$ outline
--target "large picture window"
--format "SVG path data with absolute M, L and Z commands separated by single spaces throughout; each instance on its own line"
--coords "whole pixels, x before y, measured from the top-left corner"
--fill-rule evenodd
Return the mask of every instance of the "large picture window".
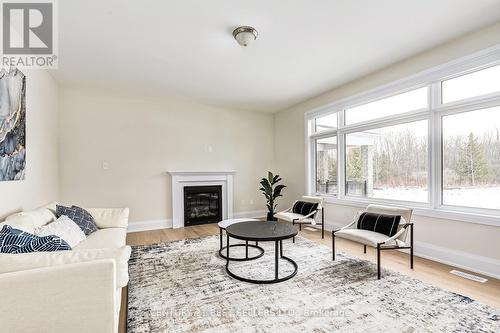
M 428 189 L 428 129 L 427 120 L 367 130 L 346 135 L 346 195 L 359 196 L 419 202 L 427 202 L 429 198 Z
M 330 137 L 316 140 L 316 192 L 324 194 L 336 194 L 338 190 L 337 181 L 338 177 L 337 176 L 338 165 L 337 160 L 337 137 Z
M 325 115 L 327 116 L 317 118 L 314 123 L 315 127 L 315 132 L 320 132 L 337 128 L 337 113 L 332 113 L 334 114 Z
M 484 220 L 500 222 L 500 59 L 495 58 L 489 63 L 475 64 L 477 70 L 454 64 L 447 69 L 442 67 L 437 70 L 434 78 L 429 70 L 420 75 L 433 77 L 427 81 L 419 81 L 418 76 L 412 77 L 409 81 L 415 80 L 415 86 L 408 85 L 390 94 L 386 86 L 369 92 L 344 99 L 306 115 L 308 132 L 307 156 L 312 157 L 309 163 L 309 192 L 335 200 L 342 200 L 356 205 L 372 202 L 381 204 L 392 203 L 424 209 L 439 217 L 444 213 L 462 217 L 471 221 Z M 453 72 L 460 67 L 462 72 Z
M 442 87 L 443 95 L 442 97 L 443 103 L 447 103 L 488 94 L 496 92 L 500 92 L 500 65 L 490 67 L 485 69 L 451 79 L 442 82 Z
M 428 87 L 422 88 L 403 93 L 397 95 L 372 102 L 351 108 L 346 109 L 345 114 L 347 125 L 395 115 L 411 111 L 428 108 Z
M 496 209 L 500 209 L 500 107 L 491 108 L 456 114 L 443 117 L 443 204 L 448 205 Z

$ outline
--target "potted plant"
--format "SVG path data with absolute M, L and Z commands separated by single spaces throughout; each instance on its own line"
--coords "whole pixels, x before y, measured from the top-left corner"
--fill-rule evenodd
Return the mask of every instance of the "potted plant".
M 283 185 L 277 185 L 283 179 L 278 175 L 274 175 L 270 172 L 268 172 L 268 177 L 261 180 L 260 183 L 262 187 L 260 189 L 266 198 L 267 203 L 266 205 L 268 209 L 267 218 L 268 221 L 274 221 L 278 220 L 274 217 L 275 209 L 278 206 L 275 202 L 276 199 L 281 196 L 281 191 L 287 186 Z

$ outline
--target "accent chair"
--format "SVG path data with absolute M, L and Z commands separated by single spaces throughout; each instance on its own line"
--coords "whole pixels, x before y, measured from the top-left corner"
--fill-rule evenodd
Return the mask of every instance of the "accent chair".
M 367 230 L 360 225 L 362 214 L 360 214 L 349 224 L 340 229 L 332 231 L 332 257 L 335 261 L 335 238 L 339 237 L 363 244 L 364 246 L 364 253 L 366 253 L 366 246 L 370 246 L 377 249 L 377 278 L 381 279 L 381 270 L 380 263 L 381 251 L 386 250 L 410 249 L 410 268 L 413 269 L 413 242 L 414 238 L 413 231 L 413 224 L 411 221 L 412 209 L 396 207 L 376 205 L 369 205 L 364 212 L 375 214 L 397 217 L 401 217 L 396 232 L 391 236 L 379 232 Z M 375 228 L 376 228 L 378 220 L 375 220 Z M 408 241 L 408 233 L 409 235 L 409 244 Z
M 298 224 L 299 226 L 299 231 L 301 231 L 303 225 L 321 225 L 322 238 L 324 238 L 324 208 L 323 206 L 324 200 L 322 197 L 312 196 L 303 196 L 298 200 L 296 200 L 292 206 L 285 210 L 275 214 L 274 217 L 285 221 L 291 222 L 293 225 Z M 321 212 L 321 224 L 317 223 L 315 219 L 317 214 L 317 213 Z M 294 243 L 296 238 L 293 238 Z

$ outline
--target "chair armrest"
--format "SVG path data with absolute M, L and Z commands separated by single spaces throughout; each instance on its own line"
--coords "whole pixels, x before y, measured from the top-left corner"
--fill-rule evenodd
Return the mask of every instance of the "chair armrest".
M 333 233 L 337 232 L 341 230 L 343 230 L 349 228 L 357 222 L 358 221 L 354 220 L 352 222 L 345 226 L 339 229 L 335 230 L 333 230 Z
M 293 207 L 290 207 L 286 209 L 277 213 L 274 214 L 283 213 L 290 212 L 291 211 Z
M 378 244 L 383 245 L 389 242 L 394 241 L 405 232 L 407 228 L 411 225 L 413 225 L 413 223 L 405 223 L 399 231 L 391 237 L 389 238 L 383 242 L 382 242 Z
M 315 214 L 320 210 L 318 209 L 314 211 L 309 214 L 302 217 L 303 218 L 298 219 L 298 221 L 304 220 L 310 217 L 315 215 Z
M 85 208 L 93 217 L 99 229 L 110 228 L 128 228 L 129 208 Z
M 115 332 L 115 304 L 116 300 L 115 271 L 115 262 L 109 259 L 90 262 L 64 265 L 0 274 L 0 290 L 2 290 L 2 298 L 0 304 L 0 319 L 2 332 L 51 332 L 55 333 L 64 332 L 99 332 L 110 333 Z

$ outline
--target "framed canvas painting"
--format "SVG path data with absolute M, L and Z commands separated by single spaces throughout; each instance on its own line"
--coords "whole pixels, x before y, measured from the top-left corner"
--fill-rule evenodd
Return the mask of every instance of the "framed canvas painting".
M 26 82 L 24 74 L 16 69 L 8 71 L 2 69 L 0 72 L 0 181 L 13 181 L 25 179 L 26 157 L 26 103 L 25 99 L 26 89 Z

